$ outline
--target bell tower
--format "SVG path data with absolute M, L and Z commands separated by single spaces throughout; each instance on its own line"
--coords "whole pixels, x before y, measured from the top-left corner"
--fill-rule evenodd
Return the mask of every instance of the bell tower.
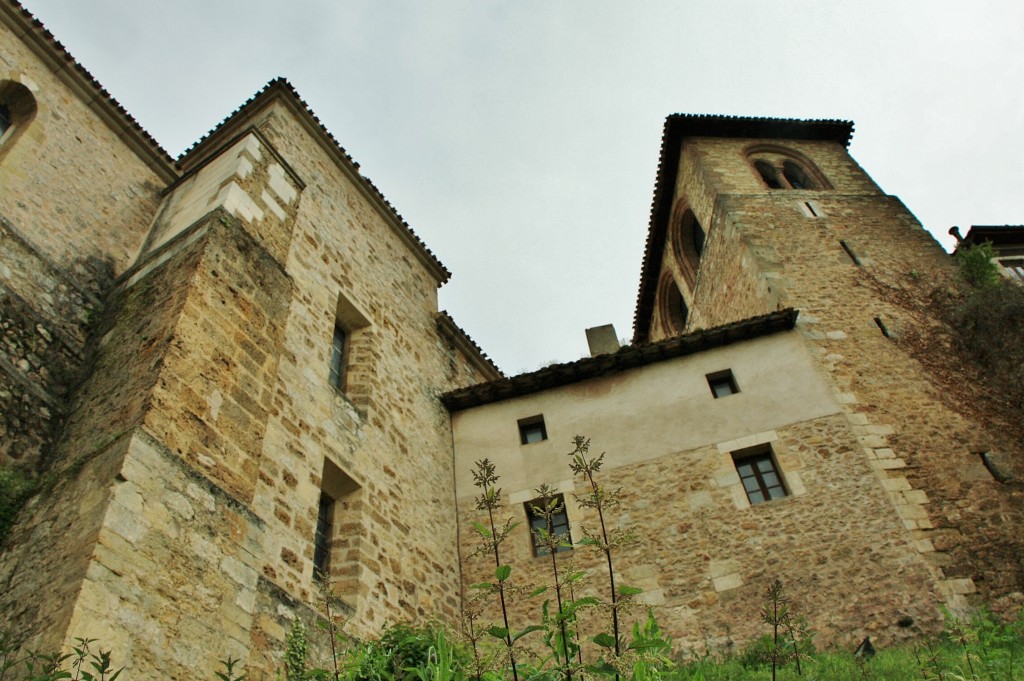
M 861 451 L 830 454 L 867 457 L 890 495 L 892 508 L 879 510 L 898 514 L 908 536 L 933 568 L 939 597 L 954 610 L 974 599 L 999 606 L 1002 598 L 1024 589 L 1024 569 L 1016 557 L 1024 553 L 1020 530 L 1024 512 L 1010 500 L 1017 491 L 986 473 L 978 453 L 995 452 L 1021 470 L 1020 423 L 995 423 L 994 410 L 958 389 L 956 366 L 963 362 L 942 341 L 928 345 L 922 339 L 949 339 L 949 327 L 935 301 L 959 296 L 957 271 L 952 260 L 899 199 L 884 192 L 848 153 L 854 124 L 836 120 L 811 121 L 676 114 L 667 118 L 634 324 L 634 343 L 645 343 L 790 307 L 800 310 L 797 326 L 860 439 Z

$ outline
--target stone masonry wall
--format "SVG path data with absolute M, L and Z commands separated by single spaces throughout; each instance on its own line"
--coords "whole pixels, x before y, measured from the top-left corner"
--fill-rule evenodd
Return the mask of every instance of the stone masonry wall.
M 860 437 L 863 455 L 868 458 L 891 493 L 894 512 L 908 530 L 942 586 L 944 602 L 957 609 L 968 605 L 964 596 L 1012 611 L 1024 600 L 1024 547 L 1019 530 L 1024 519 L 1019 485 L 1001 485 L 979 469 L 978 451 L 997 451 L 1019 472 L 1024 456 L 1019 423 L 994 428 L 975 416 L 986 409 L 973 395 L 937 381 L 937 374 L 916 359 L 913 339 L 949 337 L 931 303 L 935 291 L 952 291 L 956 274 L 950 259 L 897 199 L 882 194 L 838 144 L 786 142 L 813 160 L 836 189 L 805 191 L 765 190 L 741 153 L 749 140 L 698 140 L 707 160 L 716 165 L 715 216 L 703 265 L 710 275 L 734 264 L 721 255 L 740 244 L 756 256 L 752 264 L 760 280 L 757 291 L 764 305 L 794 306 L 802 311 L 799 324 Z M 747 315 L 751 289 L 715 287 L 697 298 L 698 319 L 705 324 L 721 323 Z M 945 357 L 928 356 L 931 363 L 953 367 L 961 361 L 946 346 Z M 800 204 L 810 200 L 817 217 L 809 215 Z M 842 249 L 841 240 L 851 249 L 859 265 Z
M 86 329 L 101 307 L 99 301 L 69 278 L 8 222 L 0 216 L 0 464 L 16 462 L 35 467 L 48 447 L 65 409 L 69 389 L 76 378 L 84 355 Z
M 0 21 L 0 81 L 11 80 L 26 86 L 33 94 L 38 109 L 34 118 L 0 159 L 0 214 L 19 227 L 46 256 L 93 294 L 101 292 L 110 279 L 126 269 L 135 259 L 160 200 L 158 193 L 165 183 L 91 110 L 78 92 L 73 92 L 54 74 L 52 65 L 44 64 Z
M 388 620 L 405 617 L 454 617 L 459 609 L 458 559 L 452 482 L 449 416 L 436 397 L 478 373 L 452 369 L 453 349 L 439 335 L 435 319 L 437 282 L 364 192 L 286 108 L 278 104 L 251 115 L 263 135 L 306 183 L 286 268 L 295 285 L 253 503 L 255 512 L 267 522 L 263 575 L 303 602 L 316 602 L 312 576 L 313 538 L 325 460 L 348 479 L 353 490 L 335 520 L 334 556 L 345 547 L 344 575 L 332 571 L 329 580 L 343 590 L 340 597 L 353 612 L 348 624 L 354 634 L 367 635 Z M 340 308 L 356 311 L 366 322 L 352 335 L 348 366 L 351 379 L 341 391 L 328 383 L 333 328 Z
M 889 499 L 844 415 L 820 418 L 733 441 L 714 444 L 623 467 L 614 467 L 616 452 L 608 452 L 598 482 L 608 489 L 621 488 L 622 505 L 609 512 L 611 528 L 634 527 L 641 541 L 614 557 L 617 583 L 644 589 L 633 617 L 645 617 L 648 605 L 679 651 L 691 653 L 736 649 L 765 632 L 758 613 L 767 587 L 776 577 L 782 580 L 797 612 L 807 617 L 819 646 L 852 647 L 867 635 L 885 645 L 940 628 L 942 620 L 934 605 L 938 597 L 929 568 L 891 507 Z M 747 503 L 729 453 L 758 442 L 769 442 L 791 493 L 783 499 L 752 506 Z M 550 584 L 550 557 L 533 557 L 523 503 L 517 498 L 495 516 L 522 522 L 503 546 L 502 562 L 512 565 L 514 585 Z M 470 522 L 487 522 L 468 497 L 459 499 L 466 586 L 493 579 L 493 556 L 473 553 L 478 544 Z M 582 591 L 607 599 L 607 574 L 602 556 L 586 546 L 558 554 L 559 561 L 571 559 L 589 574 Z M 553 595 L 531 599 L 515 597 L 511 625 L 517 629 L 539 621 L 541 601 Z M 570 494 L 566 494 L 574 542 L 581 540 L 580 526 L 598 529 L 594 512 L 579 508 Z M 499 622 L 500 614 L 496 600 L 485 605 L 485 621 Z M 591 614 L 585 621 L 586 628 L 603 625 Z M 906 616 L 915 622 L 906 628 L 897 623 Z M 592 454 L 602 452 L 601 443 L 593 442 Z M 576 480 L 575 494 L 587 493 Z

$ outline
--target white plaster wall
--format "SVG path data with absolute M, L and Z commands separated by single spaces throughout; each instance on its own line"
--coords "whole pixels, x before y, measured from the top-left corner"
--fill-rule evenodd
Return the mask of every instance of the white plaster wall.
M 839 413 L 840 409 L 796 331 L 755 339 L 497 403 L 488 404 L 453 414 L 457 496 L 461 499 L 474 495 L 471 472 L 474 461 L 487 457 L 498 465 L 502 491 L 511 495 L 529 490 L 544 482 L 555 483 L 570 478 L 567 453 L 572 450 L 571 438 L 578 433 L 593 439 L 594 454 L 609 451 L 607 467 L 621 467 L 704 446 L 736 440 L 818 417 Z M 517 420 L 539 414 L 543 414 L 549 439 L 535 444 L 521 445 Z M 705 375 L 730 368 L 741 392 L 715 400 Z

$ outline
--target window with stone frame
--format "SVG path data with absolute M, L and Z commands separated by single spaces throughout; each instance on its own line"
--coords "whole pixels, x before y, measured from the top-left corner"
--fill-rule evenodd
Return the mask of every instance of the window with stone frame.
M 545 532 L 550 537 L 561 537 L 562 541 L 556 549 L 556 553 L 573 550 L 570 527 L 564 497 L 561 493 L 552 496 L 535 499 L 525 504 L 526 513 L 530 530 L 532 546 L 534 556 L 543 556 L 551 554 L 542 539 Z M 550 523 L 541 509 L 548 509 L 551 513 Z
M 753 505 L 787 497 L 788 493 L 771 449 L 767 444 L 731 453 L 733 461 L 749 502 Z
M 348 608 L 354 607 L 353 596 L 359 592 L 359 582 L 363 569 L 359 556 L 364 536 L 363 528 L 365 503 L 363 489 L 356 481 L 330 460 L 325 459 L 321 479 L 314 536 L 310 538 L 313 543 L 313 577 L 315 581 L 329 586 L 332 592 L 337 593 Z
M 772 144 L 758 144 L 746 151 L 748 161 L 766 188 L 773 190 L 819 190 L 831 188 L 826 179 L 809 158 L 795 150 Z
M 369 403 L 369 384 L 373 374 L 373 368 L 369 361 L 373 357 L 367 346 L 372 336 L 370 320 L 346 296 L 339 295 L 336 307 L 329 351 L 329 359 L 327 377 L 329 384 L 346 397 L 359 409 L 365 413 Z
M 526 445 L 543 441 L 548 439 L 546 428 L 543 415 L 537 415 L 526 418 L 517 421 L 519 431 L 521 444 Z

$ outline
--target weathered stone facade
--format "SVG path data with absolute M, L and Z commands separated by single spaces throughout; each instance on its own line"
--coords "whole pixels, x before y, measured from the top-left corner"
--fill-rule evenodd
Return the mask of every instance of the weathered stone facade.
M 941 337 L 943 326 L 928 306 L 932 290 L 954 285 L 950 260 L 896 199 L 883 194 L 845 151 L 847 124 L 670 117 L 637 315 L 635 348 L 506 380 L 436 302 L 448 273 L 285 81 L 275 80 L 174 162 L 14 0 L 0 2 L 0 97 L 13 122 L 0 136 L 0 465 L 18 465 L 39 476 L 41 491 L 28 501 L 0 554 L 0 621 L 26 648 L 57 649 L 79 636 L 99 638 L 137 678 L 203 678 L 227 654 L 243 660 L 248 679 L 275 678 L 289 619 L 322 617 L 315 569 L 340 598 L 350 634 L 369 635 L 393 619 L 457 618 L 465 587 L 487 574 L 486 563 L 470 557 L 471 461 L 489 455 L 503 468 L 510 512 L 522 515 L 536 485 L 547 481 L 569 497 L 580 489 L 562 466 L 570 437 L 583 432 L 609 453 L 608 484 L 624 487 L 622 522 L 637 525 L 644 542 L 621 557 L 618 567 L 681 645 L 719 647 L 754 636 L 757 604 L 766 582 L 781 576 L 827 642 L 845 643 L 869 632 L 891 641 L 936 628 L 939 604 L 963 608 L 973 597 L 1007 609 L 1022 600 L 1021 485 L 992 481 L 976 452 L 997 450 L 1020 480 L 1020 425 L 1000 430 L 965 413 L 912 340 Z M 785 485 L 786 498 L 752 506 L 737 472 L 736 458 L 753 447 L 770 454 Z M 542 578 L 526 529 L 519 529 L 509 558 L 517 573 Z M 548 440 L 524 446 L 516 423 L 544 414 Z M 727 369 L 739 393 L 716 399 L 708 379 Z M 759 159 L 775 167 L 787 188 L 773 188 L 753 165 Z M 589 521 L 570 500 L 568 519 L 573 532 Z

